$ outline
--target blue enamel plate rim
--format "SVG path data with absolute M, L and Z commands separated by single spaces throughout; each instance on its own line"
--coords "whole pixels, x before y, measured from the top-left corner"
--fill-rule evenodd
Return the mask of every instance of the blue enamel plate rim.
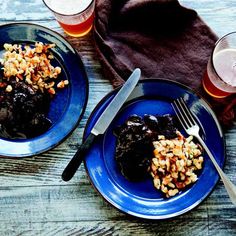
M 11 140 L 0 138 L 0 144 L 2 148 L 4 145 L 8 145 L 13 148 L 16 144 L 20 151 L 15 151 L 11 153 L 7 153 L 1 150 L 0 151 L 0 157 L 5 158 L 17 158 L 28 157 L 40 154 L 45 152 L 55 147 L 64 141 L 73 131 L 78 125 L 82 118 L 86 108 L 88 100 L 89 89 L 88 78 L 82 61 L 80 56 L 76 50 L 68 40 L 58 33 L 48 28 L 41 25 L 25 22 L 21 22 L 19 23 L 13 23 L 5 24 L 0 26 L 0 30 L 7 30 L 12 27 L 23 27 L 27 28 L 32 29 L 36 32 L 37 30 L 41 31 L 46 34 L 53 37 L 65 46 L 66 46 L 70 53 L 72 53 L 75 60 L 80 71 L 83 82 L 81 82 L 84 86 L 84 96 L 81 102 L 81 106 L 79 109 L 74 106 L 76 104 L 72 104 L 72 93 L 74 98 L 78 95 L 79 91 L 75 91 L 75 89 L 71 86 L 70 90 L 70 94 L 67 103 L 67 111 L 63 113 L 61 118 L 54 125 L 53 123 L 52 130 L 55 127 L 61 127 L 65 119 L 69 120 L 69 113 L 71 112 L 76 113 L 76 117 L 73 120 L 70 127 L 67 128 L 63 134 L 57 138 L 51 143 L 43 138 L 47 136 L 51 135 L 50 130 L 43 134 L 37 137 L 31 139 L 19 140 Z M 20 150 L 21 145 L 30 145 L 32 144 L 36 147 L 35 150 L 28 150 L 23 153 Z M 37 142 L 40 142 L 41 147 L 37 148 Z M 53 130 L 53 133 L 61 133 L 54 130 Z M 74 72 L 67 72 L 74 74 Z M 66 71 L 67 69 L 66 65 L 65 67 Z M 32 42 L 35 40 L 31 40 Z
M 90 176 L 89 167 L 85 157 L 84 163 L 86 171 L 92 185 L 103 198 L 110 204 L 122 212 L 135 217 L 146 219 L 157 220 L 161 220 L 176 217 L 185 213 L 191 210 L 200 204 L 206 197 L 210 195 L 217 183 L 220 177 L 216 174 L 215 176 L 214 183 L 210 186 L 208 191 L 204 192 L 204 194 L 201 198 L 197 199 L 194 203 L 186 208 L 178 210 L 173 213 L 162 215 L 152 215 L 143 213 L 139 213 L 126 208 L 123 204 L 122 206 L 102 192 L 102 188 L 106 188 L 108 186 L 102 186 L 102 183 L 95 183 L 92 176 Z M 172 81 L 167 79 L 144 79 L 146 80 L 141 80 L 137 86 L 141 83 L 148 83 L 152 82 L 157 83 L 169 83 L 176 86 L 180 87 L 185 90 L 199 99 L 201 99 L 201 103 L 203 103 L 207 110 L 211 115 L 215 122 L 216 127 L 220 134 L 221 134 L 220 138 L 222 142 L 222 149 L 224 153 L 224 156 L 221 161 L 222 167 L 224 166 L 226 154 L 225 145 L 225 139 L 220 125 L 214 113 L 211 109 L 208 103 L 198 94 L 188 87 L 177 82 Z M 103 103 L 107 101 L 107 99 L 111 99 L 117 92 L 120 88 L 117 88 L 106 95 L 97 105 L 91 114 L 86 125 L 83 136 L 84 141 L 89 132 L 88 127 L 91 122 Z M 96 156 L 92 157 L 96 159 Z M 117 183 L 111 183 L 114 185 Z M 105 174 L 108 175 L 108 173 Z

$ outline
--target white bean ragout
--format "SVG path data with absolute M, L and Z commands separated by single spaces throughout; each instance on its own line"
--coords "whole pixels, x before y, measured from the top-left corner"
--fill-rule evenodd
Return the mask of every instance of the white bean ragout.
M 35 91 L 39 90 L 42 92 L 46 91 L 51 94 L 55 94 L 55 87 L 59 88 L 63 88 L 70 83 L 68 80 L 62 80 L 56 83 L 56 80 L 61 72 L 61 68 L 57 65 L 56 67 L 52 66 L 50 60 L 55 57 L 50 53 L 48 49 L 55 47 L 55 44 L 44 44 L 41 42 L 36 42 L 33 47 L 26 45 L 25 46 L 18 44 L 11 44 L 5 43 L 4 46 L 6 52 L 4 52 L 3 57 L 0 61 L 3 67 L 3 78 L 0 82 L 0 87 L 5 89 L 7 93 L 12 91 L 11 85 L 8 84 L 9 81 L 13 79 L 17 81 L 23 81 L 31 86 Z
M 184 189 L 188 185 L 197 181 L 198 178 L 196 172 L 202 168 L 203 160 L 202 149 L 199 145 L 194 143 L 192 135 L 186 138 L 177 130 L 177 138 L 168 140 L 162 135 L 158 136 L 158 141 L 154 141 L 153 144 L 155 149 L 154 152 L 154 157 L 151 164 L 150 172 L 153 178 L 153 182 L 155 187 L 160 190 L 168 197 L 176 195 L 179 191 Z

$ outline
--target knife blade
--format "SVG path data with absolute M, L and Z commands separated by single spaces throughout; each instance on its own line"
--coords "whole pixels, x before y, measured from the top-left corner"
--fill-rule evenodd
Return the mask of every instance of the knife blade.
M 95 138 L 99 135 L 103 135 L 106 130 L 118 112 L 129 96 L 137 84 L 139 79 L 141 75 L 141 70 L 137 67 L 132 73 L 128 79 L 115 96 L 110 103 L 103 112 L 95 124 L 87 138 L 79 148 L 64 170 L 62 174 L 62 178 L 64 181 L 68 181 L 72 178 L 82 162 L 87 152 L 95 140 Z

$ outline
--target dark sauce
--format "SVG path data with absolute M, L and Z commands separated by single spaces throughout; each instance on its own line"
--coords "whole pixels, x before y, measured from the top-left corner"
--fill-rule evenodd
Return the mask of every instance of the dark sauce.
M 4 88 L 0 88 L 0 136 L 4 138 L 16 139 L 31 138 L 35 137 L 42 134 L 50 128 L 52 123 L 46 116 L 48 112 L 50 104 L 51 99 L 49 94 L 38 91 L 34 91 L 27 83 L 21 82 L 12 81 L 7 83 L 12 86 L 13 90 L 10 92 L 6 92 Z
M 176 137 L 176 131 L 177 131 L 175 119 L 168 114 L 163 116 L 145 115 L 142 117 L 135 115 L 129 117 L 124 124 L 114 130 L 114 133 L 117 138 L 116 147 L 116 160 L 120 169 L 122 173 L 126 178 L 130 180 L 135 181 L 141 180 L 148 176 L 149 176 L 148 171 L 153 154 L 153 150 L 154 150 L 152 142 L 158 139 L 158 135 L 164 135 L 167 139 L 171 139 Z

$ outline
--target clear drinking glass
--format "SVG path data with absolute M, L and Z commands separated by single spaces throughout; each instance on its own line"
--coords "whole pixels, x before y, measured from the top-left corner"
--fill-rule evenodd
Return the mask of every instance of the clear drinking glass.
M 204 75 L 203 82 L 203 86 L 206 92 L 212 96 L 218 98 L 223 98 L 233 93 L 236 93 L 236 32 L 232 32 L 224 36 L 216 42 L 215 46 L 212 52 L 209 60 L 207 65 L 207 69 Z
M 91 30 L 93 26 L 94 18 L 95 0 L 43 0 L 43 1 L 48 8 L 53 12 L 57 21 L 67 34 L 76 37 L 84 36 L 85 35 Z

